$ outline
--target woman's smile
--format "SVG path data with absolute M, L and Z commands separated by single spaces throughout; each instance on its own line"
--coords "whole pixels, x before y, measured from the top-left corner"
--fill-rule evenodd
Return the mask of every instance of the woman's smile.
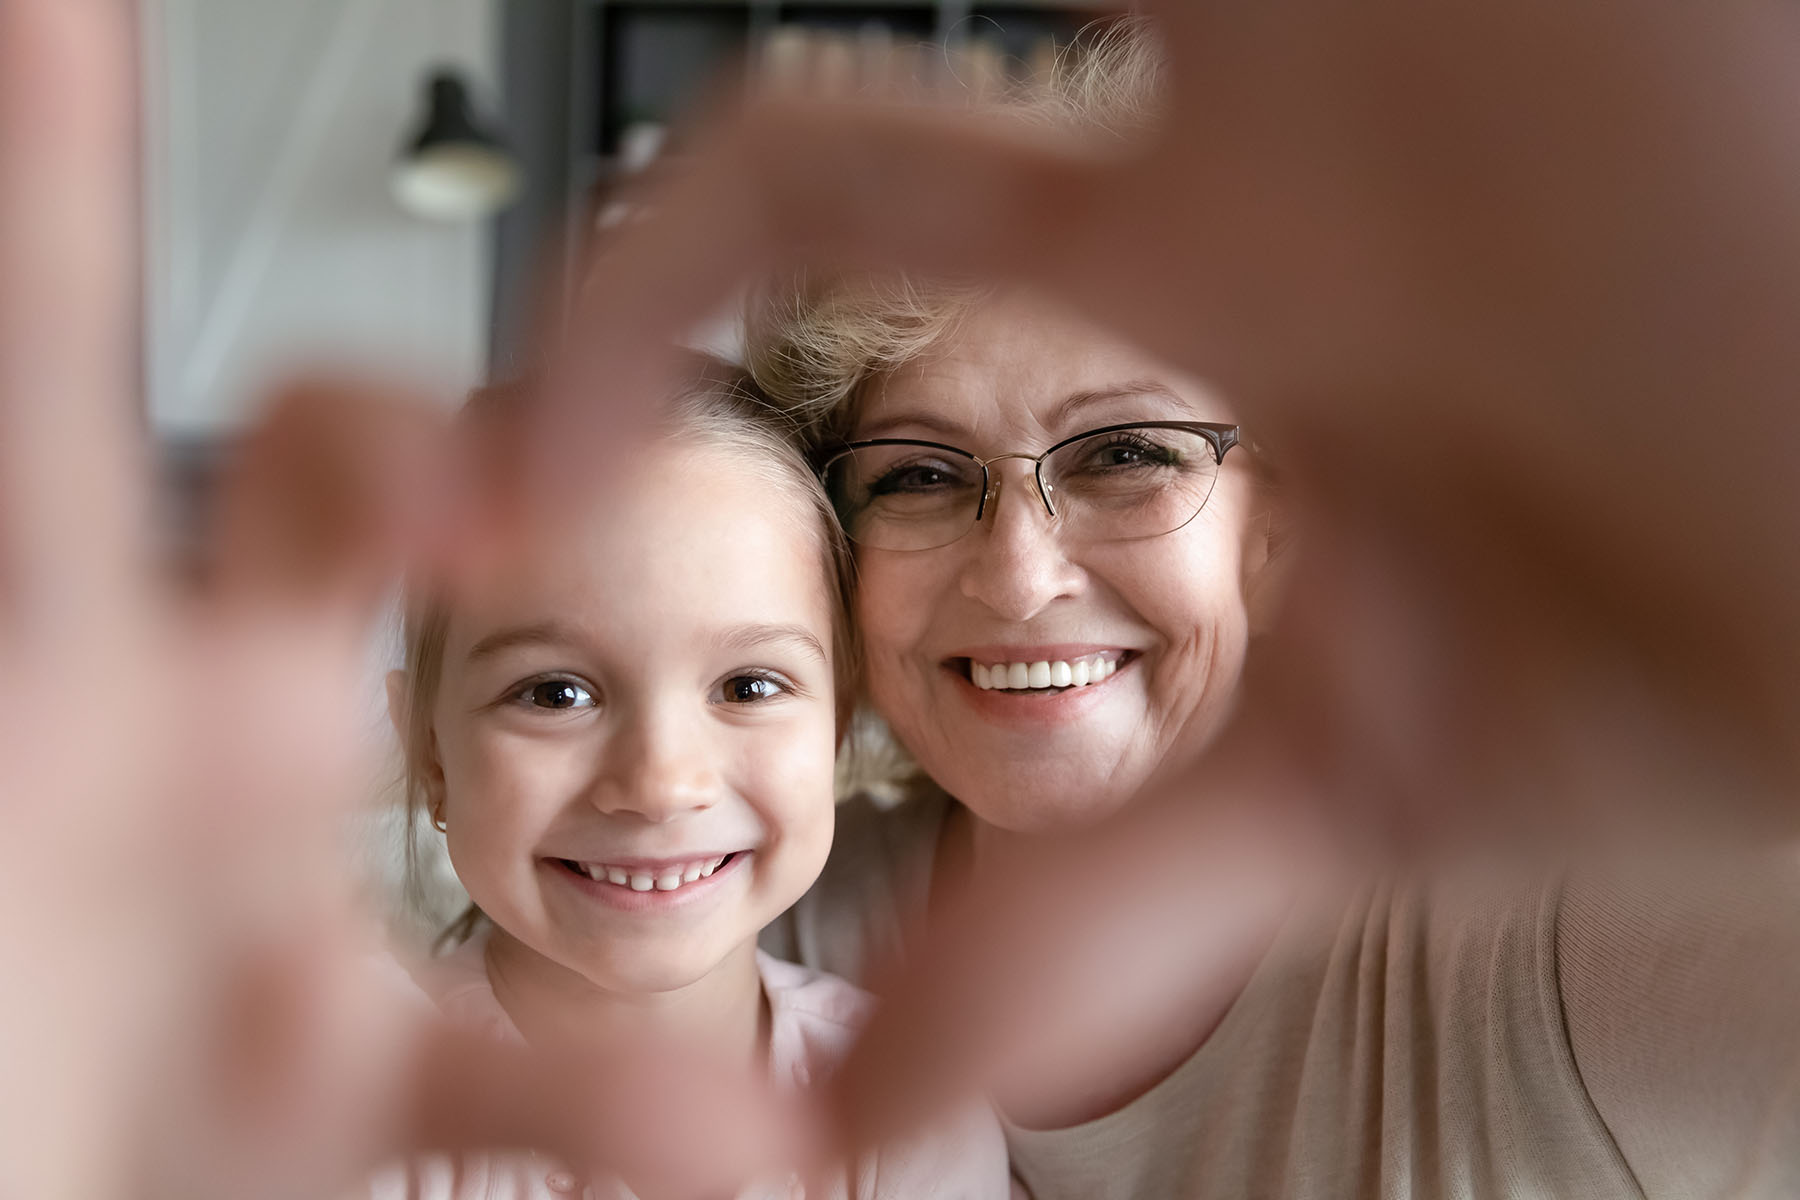
M 1122 648 L 1040 648 L 1022 647 L 1009 651 L 1005 648 L 955 656 L 948 664 L 980 689 L 1018 692 L 1061 691 L 1101 684 L 1136 655 L 1134 651 Z
M 960 702 L 987 724 L 1017 732 L 1066 726 L 1085 719 L 1110 700 L 1135 673 L 1132 665 L 1142 659 L 1136 652 L 1115 650 L 1057 659 L 995 660 L 991 667 L 966 657 L 944 663 L 943 672 Z M 977 671 L 986 675 L 986 685 L 977 681 Z M 1013 686 L 1016 679 L 1024 686 Z

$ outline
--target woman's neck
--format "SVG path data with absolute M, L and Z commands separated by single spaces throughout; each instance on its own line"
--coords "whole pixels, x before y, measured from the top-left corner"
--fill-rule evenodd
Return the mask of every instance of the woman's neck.
M 719 1063 L 742 1063 L 753 1072 L 762 1072 L 768 1060 L 769 1016 L 757 966 L 755 942 L 745 943 L 709 972 L 685 986 L 663 991 L 613 991 L 598 986 L 580 973 L 551 960 L 495 926 L 485 948 L 486 967 L 496 998 L 528 1043 L 569 1046 L 601 1054 L 616 1052 L 639 1054 L 648 1046 L 670 1045 Z
M 1047 1076 L 1022 1080 L 1002 1088 L 997 1099 L 1009 1120 L 1028 1129 L 1060 1129 L 1091 1121 L 1123 1108 L 1157 1086 L 1190 1059 L 1213 1035 L 1264 959 L 1291 906 L 1292 891 L 1273 882 L 1271 886 L 1233 887 L 1203 918 L 1207 933 L 1203 946 L 1159 945 L 1146 950 L 1159 955 L 1191 955 L 1204 961 L 1201 973 L 1187 972 L 1183 995 L 1167 997 L 1140 1021 L 1124 1013 L 1118 1044 L 1097 1045 L 1046 1064 Z M 959 881 L 996 868 L 1014 856 L 1030 855 L 1039 838 L 990 825 L 959 804 L 953 806 L 939 842 L 933 887 L 955 888 Z M 1118 991 L 1108 978 L 1085 980 L 1101 995 Z M 1142 976 L 1157 976 L 1157 970 L 1144 969 Z

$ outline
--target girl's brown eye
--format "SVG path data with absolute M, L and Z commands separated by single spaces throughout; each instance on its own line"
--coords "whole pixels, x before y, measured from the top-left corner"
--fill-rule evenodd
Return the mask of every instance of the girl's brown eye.
M 722 688 L 723 697 L 728 703 L 749 704 L 767 700 L 781 694 L 785 689 L 774 679 L 758 675 L 739 675 L 726 680 Z
M 533 684 L 524 696 L 533 707 L 561 710 L 590 706 L 593 702 L 592 695 L 579 685 L 567 680 L 550 680 Z

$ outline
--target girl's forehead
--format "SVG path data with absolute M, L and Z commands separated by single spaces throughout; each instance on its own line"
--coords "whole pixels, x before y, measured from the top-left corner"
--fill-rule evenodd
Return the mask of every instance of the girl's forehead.
M 620 468 L 580 504 L 531 529 L 500 551 L 490 568 L 471 580 L 452 605 L 451 646 L 473 644 L 495 626 L 552 621 L 594 631 L 610 640 L 640 638 L 666 644 L 682 637 L 682 630 L 737 620 L 829 623 L 831 609 L 826 595 L 823 541 L 795 489 L 780 482 L 773 465 L 726 447 L 670 453 L 660 448 Z

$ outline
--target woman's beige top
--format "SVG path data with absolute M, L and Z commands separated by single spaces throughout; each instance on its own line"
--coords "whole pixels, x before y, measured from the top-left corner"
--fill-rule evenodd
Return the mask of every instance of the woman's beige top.
M 1800 853 L 1789 849 L 1631 881 L 1438 888 L 1380 887 L 1329 912 L 1295 917 L 1211 1038 L 1159 1085 L 1121 1110 L 1071 1129 L 1007 1131 L 1014 1173 L 1036 1200 L 1178 1197 L 1569 1197 L 1578 1200 L 1648 1197 L 1800 1198 Z M 934 848 L 950 801 L 926 792 L 885 813 L 857 800 L 842 807 L 834 855 L 816 887 L 764 937 L 769 951 L 855 979 L 922 917 Z

